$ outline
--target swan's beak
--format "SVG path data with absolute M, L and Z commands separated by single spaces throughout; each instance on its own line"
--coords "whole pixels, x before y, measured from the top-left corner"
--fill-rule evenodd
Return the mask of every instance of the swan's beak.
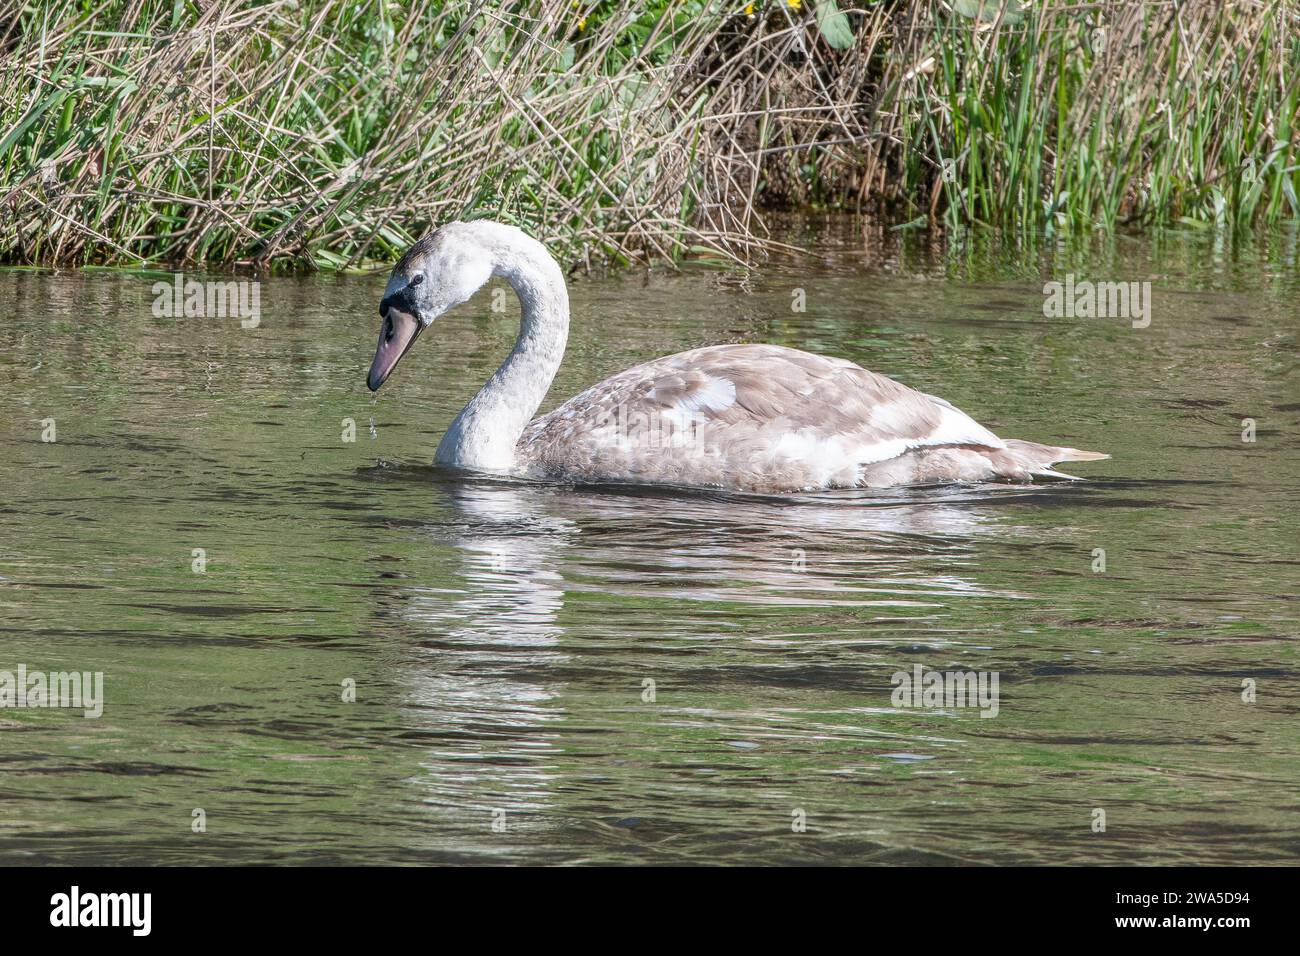
M 411 314 L 395 306 L 388 306 L 382 310 L 383 320 L 376 352 L 367 379 L 367 386 L 372 391 L 377 391 L 391 373 L 400 360 L 413 345 L 423 329 L 422 323 Z

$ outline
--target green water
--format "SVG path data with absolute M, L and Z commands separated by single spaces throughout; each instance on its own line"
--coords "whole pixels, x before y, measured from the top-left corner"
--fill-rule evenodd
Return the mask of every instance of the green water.
M 245 331 L 235 319 L 155 319 L 150 277 L 102 273 L 0 272 L 0 670 L 103 672 L 105 703 L 97 720 L 68 709 L 0 709 L 0 863 L 453 862 L 1295 863 L 1300 859 L 1296 490 L 1300 396 L 1295 371 L 1300 294 L 1294 233 L 1238 244 L 1197 236 L 1041 252 L 931 251 L 884 240 L 823 239 L 813 263 L 776 263 L 748 276 L 702 269 L 574 280 L 571 347 L 546 407 L 637 361 L 703 344 L 763 340 L 843 356 L 949 400 L 1002 435 L 1108 451 L 1114 460 L 1068 466 L 1087 483 L 803 495 L 789 500 L 463 481 L 428 467 L 442 429 L 510 347 L 518 308 L 496 315 L 485 292 L 427 333 L 377 397 L 364 389 L 384 278 L 271 278 L 261 285 L 261 327 Z M 1043 281 L 1079 278 L 1152 281 L 1152 323 L 1043 317 Z M 917 666 L 998 673 L 999 709 L 893 707 L 891 675 Z

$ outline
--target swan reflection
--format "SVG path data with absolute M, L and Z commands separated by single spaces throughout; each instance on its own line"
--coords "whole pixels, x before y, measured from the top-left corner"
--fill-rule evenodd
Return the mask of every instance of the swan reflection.
M 868 610 L 863 622 L 897 620 L 899 629 L 941 617 L 953 601 L 975 596 L 1015 599 L 1019 595 L 991 590 L 976 579 L 976 539 L 1039 533 L 1017 526 L 993 505 L 999 494 L 1016 495 L 1015 489 L 974 492 L 940 488 L 885 495 L 816 495 L 779 501 L 728 494 L 674 494 L 625 488 L 575 488 L 486 480 L 428 481 L 428 469 L 421 470 L 442 507 L 442 518 L 419 529 L 452 556 L 452 566 L 436 582 L 405 583 L 400 614 L 429 663 L 400 671 L 412 721 L 436 741 L 424 756 L 418 787 L 425 803 L 483 824 L 491 812 L 502 809 L 524 831 L 555 798 L 566 753 L 592 724 L 587 697 L 594 672 L 622 673 L 625 649 L 672 640 L 661 626 L 666 601 L 676 614 L 709 615 L 726 608 L 717 639 L 745 633 L 743 606 L 861 607 Z M 565 603 L 607 604 L 609 615 L 578 614 L 578 631 L 565 630 Z M 937 626 L 930 637 L 936 645 L 961 639 Z M 576 672 L 588 675 L 581 694 L 569 683 Z M 898 640 L 893 636 L 854 635 L 864 643 Z M 788 634 L 779 640 L 810 640 Z

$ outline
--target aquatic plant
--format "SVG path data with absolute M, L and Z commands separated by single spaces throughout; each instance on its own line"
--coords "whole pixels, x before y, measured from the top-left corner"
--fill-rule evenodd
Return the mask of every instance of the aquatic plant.
M 572 262 L 679 256 L 705 251 L 744 260 L 779 246 L 762 213 L 773 207 L 838 207 L 945 230 L 983 224 L 1033 233 L 1170 224 L 1241 226 L 1300 217 L 1300 152 L 1295 133 L 1300 77 L 1300 10 L 1284 0 L 1196 3 L 849 0 L 540 0 L 518 3 L 165 0 L 5 0 L 0 9 L 0 259 L 33 263 L 208 261 L 341 268 L 390 259 L 435 221 L 483 213 L 529 226 Z

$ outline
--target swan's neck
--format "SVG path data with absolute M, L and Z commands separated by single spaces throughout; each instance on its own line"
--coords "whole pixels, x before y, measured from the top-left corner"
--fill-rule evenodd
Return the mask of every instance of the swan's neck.
M 437 449 L 436 460 L 439 464 L 482 471 L 509 471 L 514 467 L 516 443 L 543 400 L 560 365 L 567 340 L 569 315 L 568 300 L 562 271 L 540 243 L 520 234 L 500 240 L 492 249 L 493 273 L 509 281 L 520 301 L 522 309 L 520 333 L 510 354 L 452 423 Z

